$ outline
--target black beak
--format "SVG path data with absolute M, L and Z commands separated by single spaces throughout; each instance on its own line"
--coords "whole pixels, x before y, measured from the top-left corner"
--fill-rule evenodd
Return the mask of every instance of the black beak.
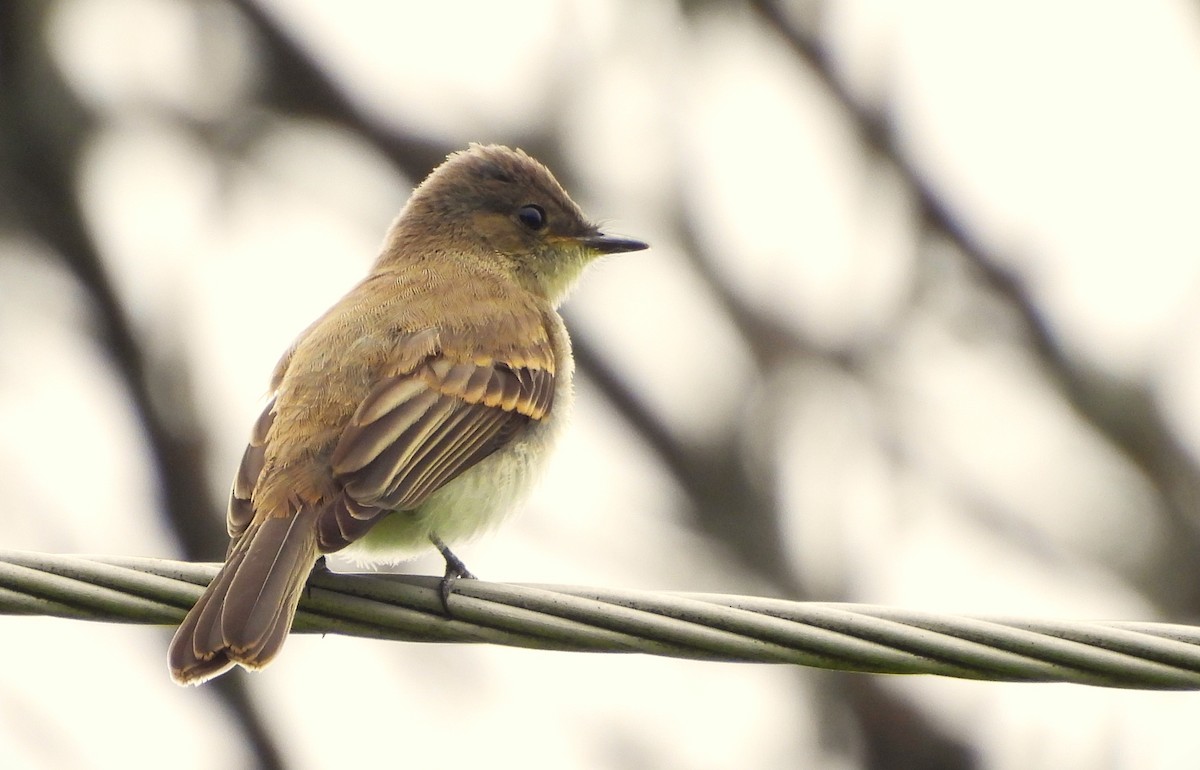
M 582 237 L 578 241 L 586 247 L 605 254 L 611 254 L 643 250 L 648 248 L 648 244 L 638 240 L 596 233 L 596 234 Z

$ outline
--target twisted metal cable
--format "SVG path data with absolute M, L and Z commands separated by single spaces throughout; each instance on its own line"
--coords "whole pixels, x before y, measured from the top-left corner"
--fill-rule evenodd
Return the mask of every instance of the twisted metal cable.
M 431 642 L 480 642 L 541 649 L 599 652 L 630 652 L 719 661 L 788 663 L 855 672 L 938 675 L 999 681 L 1064 682 L 1138 689 L 1200 689 L 1200 628 L 1160 623 L 1062 621 L 971 617 L 867 605 L 797 602 L 753 597 L 615 590 L 562 586 L 504 584 L 470 580 L 456 581 L 450 603 L 452 618 L 444 615 L 438 593 L 439 577 L 318 572 L 311 577 L 292 630 L 297 632 L 346 634 L 384 639 Z M 220 565 L 110 556 L 68 556 L 0 550 L 0 614 L 29 614 L 112 622 L 168 624 L 178 623 Z

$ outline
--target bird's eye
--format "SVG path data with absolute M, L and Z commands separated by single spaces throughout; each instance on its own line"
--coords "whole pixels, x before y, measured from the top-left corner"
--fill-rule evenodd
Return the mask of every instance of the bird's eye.
M 531 230 L 537 231 L 544 227 L 546 219 L 544 209 L 536 204 L 530 204 L 522 207 L 518 210 L 517 215 L 518 220 L 525 226 Z

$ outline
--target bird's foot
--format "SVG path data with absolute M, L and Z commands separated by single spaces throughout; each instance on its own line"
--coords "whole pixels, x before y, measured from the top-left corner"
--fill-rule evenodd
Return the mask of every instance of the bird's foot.
M 435 535 L 431 535 L 430 539 L 445 560 L 446 566 L 444 575 L 439 586 L 439 595 L 444 613 L 448 618 L 452 616 L 449 603 L 454 584 L 459 579 L 476 579 L 466 566 L 446 545 L 443 541 Z

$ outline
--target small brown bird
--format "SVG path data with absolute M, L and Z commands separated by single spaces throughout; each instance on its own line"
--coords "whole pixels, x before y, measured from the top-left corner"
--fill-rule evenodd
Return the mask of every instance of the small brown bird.
M 474 145 L 449 157 L 415 191 L 390 230 L 369 275 L 303 333 L 274 369 L 268 404 L 256 424 L 233 484 L 227 517 L 231 541 L 224 565 L 176 632 L 169 649 L 170 674 L 179 684 L 200 684 L 238 664 L 250 670 L 264 667 L 278 654 L 288 633 L 307 577 L 320 554 L 342 550 L 365 562 L 395 562 L 433 543 L 447 560 L 447 579 L 471 576 L 444 544 L 468 538 L 497 523 L 529 485 L 564 422 L 570 404 L 573 363 L 568 335 L 556 308 L 587 264 L 599 255 L 645 249 L 646 243 L 603 234 L 590 222 L 545 167 L 519 149 Z

